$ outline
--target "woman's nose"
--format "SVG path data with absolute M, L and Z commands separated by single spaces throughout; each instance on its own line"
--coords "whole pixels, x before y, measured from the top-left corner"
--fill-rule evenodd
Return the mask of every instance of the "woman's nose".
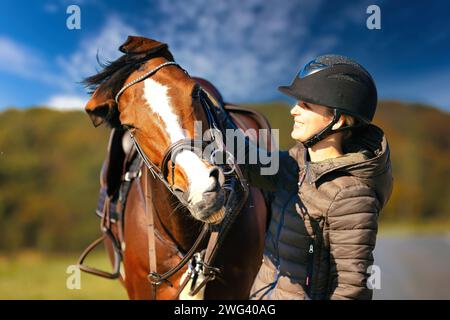
M 290 112 L 292 116 L 295 116 L 300 114 L 301 110 L 301 109 L 298 104 L 296 105 L 292 108 Z

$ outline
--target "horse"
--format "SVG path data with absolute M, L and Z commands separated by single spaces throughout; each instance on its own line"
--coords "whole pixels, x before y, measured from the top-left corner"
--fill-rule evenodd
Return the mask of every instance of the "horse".
M 107 236 L 102 238 L 116 267 L 116 274 L 126 289 L 130 299 L 179 299 L 182 288 L 189 283 L 192 273 L 187 273 L 194 260 L 193 248 L 207 255 L 214 251 L 213 265 L 201 264 L 214 273 L 203 287 L 203 299 L 248 299 L 251 286 L 261 264 L 268 213 L 262 191 L 249 186 L 247 197 L 241 197 L 231 204 L 237 211 L 224 239 L 219 237 L 221 227 L 232 209 L 227 208 L 227 198 L 232 196 L 232 191 L 224 189 L 227 179 L 224 173 L 224 167 L 203 159 L 192 147 L 195 133 L 194 123 L 200 123 L 205 131 L 210 127 L 215 117 L 203 103 L 222 99 L 211 84 L 209 92 L 175 62 L 167 44 L 142 37 L 130 36 L 118 49 L 124 54 L 116 60 L 103 65 L 103 69 L 98 73 L 84 80 L 92 95 L 84 108 L 95 127 L 105 123 L 118 132 L 124 132 L 119 138 L 130 137 L 143 165 L 133 179 L 128 179 L 129 184 L 121 223 L 112 223 L 108 205 L 112 198 L 111 194 L 107 196 L 102 217 L 102 229 Z M 233 181 L 245 189 L 245 179 L 239 176 Z M 113 174 L 122 168 L 112 168 Z M 119 274 L 120 260 L 124 264 Z M 109 159 L 115 160 L 113 152 Z M 115 275 L 105 274 L 111 279 Z M 215 245 L 213 251 L 208 245 Z M 127 154 L 122 150 L 122 158 Z M 210 84 L 204 81 L 203 86 Z M 86 267 L 85 271 L 93 271 Z

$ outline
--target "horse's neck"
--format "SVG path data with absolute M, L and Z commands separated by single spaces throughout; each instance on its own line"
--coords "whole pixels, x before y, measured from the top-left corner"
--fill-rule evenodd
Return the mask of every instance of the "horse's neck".
M 201 228 L 201 223 L 193 219 L 190 215 L 189 211 L 180 204 L 180 203 L 158 179 L 153 178 L 150 173 L 149 177 L 151 188 L 147 191 L 152 193 L 153 209 L 154 222 L 156 227 L 165 238 L 180 247 L 185 252 L 192 246 Z

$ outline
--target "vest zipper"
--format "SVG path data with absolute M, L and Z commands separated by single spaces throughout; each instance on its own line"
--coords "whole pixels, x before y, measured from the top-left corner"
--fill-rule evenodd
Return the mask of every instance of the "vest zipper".
M 307 292 L 308 297 L 312 300 L 312 283 L 313 275 L 314 253 L 314 234 L 310 241 L 309 246 L 307 260 L 307 273 L 305 281 Z M 307 150 L 305 153 L 305 168 L 302 176 L 299 183 L 299 188 L 300 188 L 307 175 L 309 177 L 310 173 L 309 162 L 307 159 Z M 311 181 L 310 184 L 312 184 Z M 300 201 L 302 201 L 301 198 Z
M 309 247 L 308 254 L 308 261 L 307 270 L 306 283 L 308 297 L 312 299 L 311 295 L 312 291 L 312 283 L 313 273 L 314 253 L 314 240 L 311 240 Z

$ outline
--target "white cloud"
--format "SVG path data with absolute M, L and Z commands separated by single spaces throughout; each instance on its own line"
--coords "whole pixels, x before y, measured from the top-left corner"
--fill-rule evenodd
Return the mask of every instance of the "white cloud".
M 86 77 L 96 73 L 99 67 L 97 61 L 97 52 L 100 59 L 113 60 L 122 54 L 117 49 L 126 39 L 129 34 L 139 34 L 136 30 L 122 21 L 119 17 L 112 14 L 97 35 L 86 38 L 82 40 L 77 50 L 69 56 L 58 56 L 56 61 L 61 70 L 61 80 L 58 85 L 62 90 L 59 94 L 49 97 L 48 101 L 44 104 L 52 108 L 61 110 L 72 109 L 83 109 L 86 103 L 88 98 L 82 97 L 77 94 L 80 90 L 79 82 Z
M 144 23 L 137 28 L 126 23 L 117 15 L 110 15 L 102 29 L 93 36 L 83 39 L 76 51 L 69 56 L 58 56 L 57 63 L 67 78 L 66 83 L 71 85 L 98 71 L 96 56 L 98 51 L 100 57 L 109 60 L 114 60 L 121 54 L 118 50 L 119 45 L 123 43 L 130 34 L 146 36 L 168 43 L 175 59 L 193 75 L 205 77 L 216 85 L 229 101 L 262 100 L 277 93 L 274 82 L 292 78 L 301 63 L 304 55 L 320 50 L 324 47 L 324 42 L 308 44 L 308 52 L 298 53 L 298 43 L 305 40 L 309 33 L 307 27 L 320 3 L 317 1 L 312 4 L 303 0 L 302 10 L 298 10 L 298 3 L 292 2 L 264 1 L 219 1 L 213 6 L 206 6 L 203 0 L 193 0 L 187 6 L 185 1 L 177 1 L 153 3 L 148 5 L 148 12 L 142 11 L 146 19 L 135 19 Z M 150 30 L 151 32 L 139 32 L 139 30 Z
M 51 70 L 48 62 L 44 58 L 40 51 L 34 48 L 25 45 L 9 38 L 0 36 L 0 70 L 19 77 L 47 84 L 47 85 L 54 86 L 63 87 L 67 82 L 64 74 L 58 74 Z
M 55 109 L 60 110 L 79 110 L 84 109 L 85 106 L 87 102 L 87 99 L 76 95 L 67 95 L 61 94 L 59 95 L 55 95 L 50 97 L 47 102 L 44 103 L 45 106 Z
M 82 89 L 78 83 L 84 78 L 96 73 L 99 68 L 96 60 L 97 52 L 101 59 L 113 60 L 120 56 L 118 48 L 130 34 L 146 36 L 168 43 L 175 58 L 191 75 L 203 77 L 213 82 L 222 92 L 227 100 L 235 102 L 263 100 L 277 95 L 276 84 L 285 84 L 291 80 L 300 66 L 315 55 L 329 50 L 337 41 L 333 36 L 328 36 L 326 40 L 311 35 L 308 26 L 316 17 L 321 1 L 310 2 L 305 0 L 280 2 L 275 0 L 251 0 L 245 1 L 239 0 L 219 1 L 212 6 L 206 6 L 203 0 L 191 0 L 187 6 L 184 0 L 176 0 L 171 2 L 163 1 L 156 3 L 152 1 L 147 5 L 148 11 L 142 10 L 138 13 L 133 26 L 125 22 L 119 15 L 106 13 L 107 20 L 100 30 L 93 30 L 90 36 L 82 39 L 77 48 L 72 54 L 58 56 L 51 66 L 45 63 L 46 59 L 40 59 L 36 51 L 4 38 L 0 38 L 0 69 L 56 86 L 61 91 L 47 100 L 57 107 L 63 101 L 62 105 L 70 104 L 79 105 L 80 99 L 72 99 L 81 94 Z M 70 99 L 56 101 L 56 97 L 70 97 Z M 146 19 L 139 19 L 140 15 Z
M 153 4 L 147 15 L 155 16 L 154 11 L 158 10 L 159 21 L 148 19 L 144 29 L 152 31 L 149 36 L 168 43 L 176 60 L 192 75 L 205 77 L 216 85 L 228 101 L 261 100 L 272 97 L 277 93 L 275 83 L 284 84 L 292 79 L 300 65 L 320 52 L 327 51 L 335 42 L 329 36 L 327 41 L 311 38 L 308 27 L 315 16 L 322 1 L 286 1 L 282 2 L 273 0 L 262 1 L 258 0 L 245 1 L 239 0 L 219 1 L 210 6 L 206 6 L 204 0 L 191 0 L 187 6 L 184 0 L 169 1 L 161 1 L 157 9 Z
M 5 37 L 0 37 L 0 70 L 1 70 L 17 75 L 28 78 L 32 76 L 36 69 L 42 67 L 43 63 L 42 59 L 38 57 L 38 53 L 33 49 L 28 47 L 9 38 Z
M 65 109 L 83 109 L 87 99 L 80 97 L 81 87 L 78 83 L 85 77 L 96 73 L 98 66 L 96 57 L 98 51 L 100 57 L 102 57 L 113 60 L 121 54 L 117 49 L 126 39 L 129 34 L 139 34 L 136 30 L 124 23 L 119 17 L 111 15 L 97 35 L 83 39 L 75 52 L 67 57 L 59 55 L 56 59 L 56 69 L 52 66 L 43 58 L 39 50 L 32 48 L 6 37 L 0 37 L 0 71 L 4 71 L 23 78 L 41 82 L 60 90 L 58 94 L 50 96 L 44 104 L 52 108 L 64 110 Z
M 96 58 L 98 52 L 100 59 L 114 60 L 122 54 L 117 49 L 126 39 L 128 35 L 135 34 L 139 34 L 136 30 L 122 21 L 117 15 L 110 15 L 105 24 L 99 32 L 94 36 L 83 39 L 80 44 L 78 49 L 71 55 L 67 57 L 63 56 L 57 57 L 57 62 L 66 76 L 70 79 L 71 83 L 79 82 L 86 77 L 96 73 L 99 67 Z

